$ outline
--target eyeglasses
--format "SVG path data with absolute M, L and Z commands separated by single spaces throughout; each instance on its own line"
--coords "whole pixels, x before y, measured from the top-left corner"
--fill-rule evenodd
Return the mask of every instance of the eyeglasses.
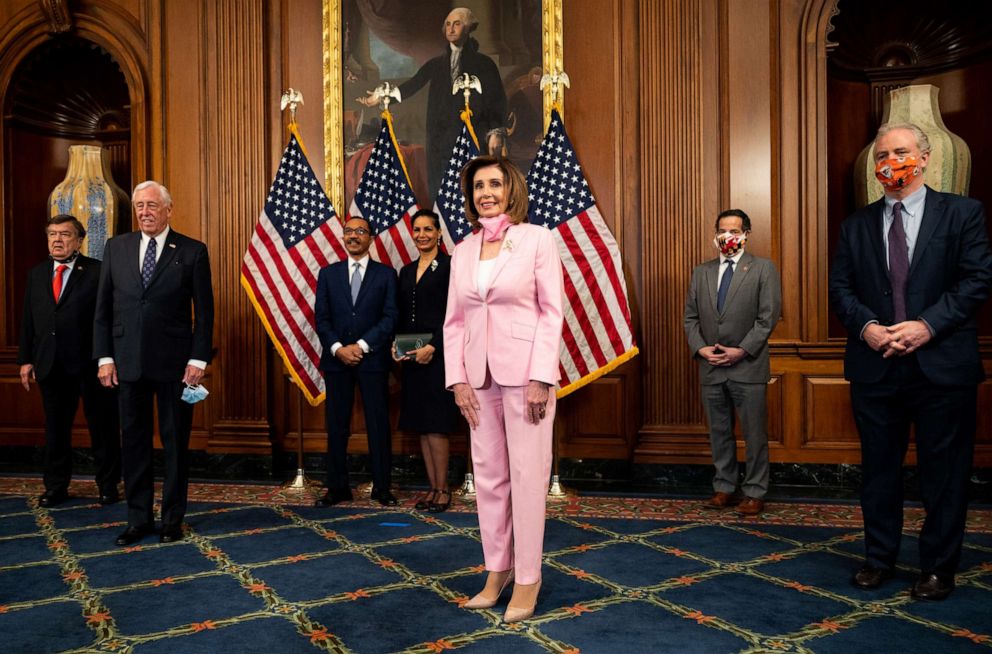
M 346 236 L 352 235 L 365 236 L 370 234 L 369 230 L 362 228 L 347 228 L 347 227 L 343 229 L 343 234 Z

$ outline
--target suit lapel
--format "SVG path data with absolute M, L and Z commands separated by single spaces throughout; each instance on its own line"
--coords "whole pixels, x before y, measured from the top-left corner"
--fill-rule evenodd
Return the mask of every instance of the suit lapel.
M 869 207 L 871 211 L 871 215 L 868 232 L 869 239 L 874 256 L 874 260 L 879 262 L 882 279 L 888 280 L 887 259 L 885 250 L 883 237 L 884 225 L 883 215 L 884 211 L 884 197 Z
M 715 314 L 717 311 L 717 300 L 718 278 L 720 263 L 719 256 L 716 259 L 709 262 L 705 269 L 704 281 L 706 294 L 709 298 L 712 310 Z
M 484 231 L 480 230 L 475 234 L 467 238 L 467 242 L 462 246 L 468 249 L 467 255 L 469 259 L 470 273 L 467 278 L 469 282 L 469 291 L 481 300 L 482 298 L 478 290 L 478 279 L 481 251 Z
M 373 265 L 373 261 L 371 259 L 367 262 L 358 295 L 353 306 L 357 307 L 362 300 L 366 293 L 372 278 L 377 273 L 376 266 Z M 348 291 L 348 295 L 350 298 L 350 285 L 349 283 Z
M 749 253 L 745 251 L 736 264 L 733 277 L 725 299 L 723 314 L 726 313 L 733 300 L 734 297 L 738 290 L 744 282 L 750 270 L 753 263 L 753 257 Z
M 141 275 L 141 269 L 142 263 L 141 259 L 140 246 L 143 234 L 139 231 L 130 232 L 131 236 L 131 240 L 127 245 L 126 249 L 127 253 L 126 262 L 126 268 L 131 271 L 137 288 L 143 288 L 143 283 Z
M 495 265 L 487 289 L 487 296 L 491 293 L 494 286 L 499 275 L 509 260 L 516 255 L 523 240 L 526 230 L 520 229 L 515 225 L 511 225 L 505 234 L 501 248 L 506 248 L 508 252 L 507 256 L 497 256 Z M 482 240 L 480 237 L 480 253 Z
M 174 229 L 170 229 L 165 242 L 162 253 L 159 257 L 148 285 L 149 288 L 154 284 L 163 271 L 169 266 L 176 257 L 179 249 L 177 243 L 178 237 Z
M 70 274 L 61 294 L 58 304 L 62 304 L 67 298 L 69 294 L 81 281 L 82 275 L 87 273 L 88 266 L 80 257 L 77 261 Z M 52 295 L 53 299 L 54 302 L 54 295 Z
M 931 188 L 927 187 L 922 218 L 907 279 L 911 278 L 918 266 L 918 262 L 922 260 L 926 248 L 937 226 L 941 221 L 944 208 L 943 198 Z

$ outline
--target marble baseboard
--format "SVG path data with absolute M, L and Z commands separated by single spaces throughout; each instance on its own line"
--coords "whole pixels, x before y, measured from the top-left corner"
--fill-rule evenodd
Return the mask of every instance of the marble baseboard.
M 596 459 L 561 459 L 559 463 L 559 475 L 563 484 L 584 493 L 682 496 L 686 497 L 705 496 L 711 493 L 712 467 L 708 465 L 672 464 L 634 464 L 628 461 Z M 857 465 L 772 463 L 769 499 L 858 500 L 862 468 Z M 235 454 L 220 454 L 192 451 L 190 475 L 194 479 L 267 483 L 280 482 L 293 478 L 297 469 L 296 454 L 283 452 L 273 456 Z M 43 449 L 39 447 L 3 446 L 0 450 L 0 473 L 41 473 L 43 468 Z M 420 456 L 398 455 L 393 457 L 393 478 L 396 483 L 412 487 L 426 487 L 426 477 L 423 461 Z M 970 490 L 972 502 L 992 505 L 992 468 L 977 468 L 972 471 Z M 368 455 L 350 455 L 349 466 L 354 483 L 371 480 Z M 308 477 L 317 481 L 324 480 L 325 458 L 322 454 L 304 454 L 304 469 Z M 87 449 L 73 449 L 74 472 L 82 476 L 92 475 L 95 469 L 92 457 Z M 904 472 L 905 499 L 912 501 L 919 499 L 916 467 L 905 467 Z M 465 456 L 453 456 L 449 467 L 451 484 L 461 485 L 467 467 Z M 159 476 L 163 468 L 162 452 L 158 451 L 154 462 Z

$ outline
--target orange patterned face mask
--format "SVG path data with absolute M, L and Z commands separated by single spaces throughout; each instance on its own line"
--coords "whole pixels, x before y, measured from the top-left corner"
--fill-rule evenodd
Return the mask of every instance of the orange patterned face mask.
M 891 191 L 903 188 L 911 183 L 914 178 L 923 173 L 917 158 L 912 156 L 890 158 L 877 163 L 875 170 L 876 177 L 885 189 Z

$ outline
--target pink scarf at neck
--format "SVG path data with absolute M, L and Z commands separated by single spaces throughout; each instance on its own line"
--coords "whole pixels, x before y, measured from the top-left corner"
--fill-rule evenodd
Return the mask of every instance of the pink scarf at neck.
M 504 234 L 510 225 L 509 217 L 506 213 L 502 213 L 494 217 L 479 217 L 478 220 L 482 226 L 484 231 L 484 240 L 491 242 L 501 240 Z

